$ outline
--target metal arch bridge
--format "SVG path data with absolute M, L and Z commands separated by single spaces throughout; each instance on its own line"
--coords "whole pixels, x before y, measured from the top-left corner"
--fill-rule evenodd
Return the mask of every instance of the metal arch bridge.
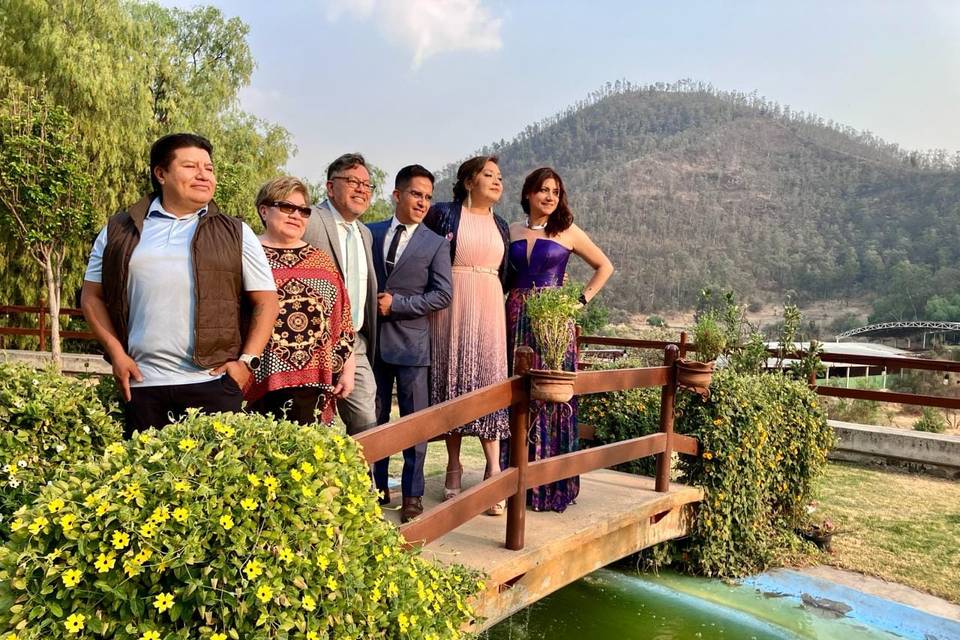
M 960 322 L 924 321 L 898 321 L 873 324 L 857 328 L 839 334 L 835 337 L 838 341 L 843 338 L 851 337 L 856 335 L 894 329 L 921 329 L 945 331 L 960 331 Z

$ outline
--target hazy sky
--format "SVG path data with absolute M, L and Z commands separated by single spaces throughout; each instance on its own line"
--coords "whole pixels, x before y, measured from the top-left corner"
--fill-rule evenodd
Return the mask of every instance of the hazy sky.
M 639 84 L 690 78 L 728 90 L 755 91 L 768 98 L 875 134 L 909 149 L 960 149 L 960 0 L 715 1 L 711 2 L 470 0 L 214 0 L 227 16 L 240 16 L 250 27 L 249 43 L 259 66 L 240 99 L 245 109 L 288 128 L 298 149 L 288 168 L 296 174 L 319 179 L 329 161 L 344 151 L 360 151 L 391 175 L 404 164 L 418 162 L 434 169 L 464 157 L 491 140 L 508 139 L 531 123 L 561 110 L 606 82 L 622 78 Z M 198 2 L 167 0 L 186 8 Z

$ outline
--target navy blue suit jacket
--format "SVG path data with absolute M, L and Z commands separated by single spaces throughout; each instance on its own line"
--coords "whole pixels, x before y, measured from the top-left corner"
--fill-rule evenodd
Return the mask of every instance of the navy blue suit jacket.
M 393 296 L 389 316 L 378 316 L 378 355 L 384 362 L 401 366 L 430 366 L 430 335 L 428 313 L 448 307 L 452 298 L 452 278 L 449 242 L 420 223 L 414 232 L 390 275 L 386 275 L 384 241 L 393 218 L 371 224 L 373 261 L 378 283 L 378 292 L 388 292 Z

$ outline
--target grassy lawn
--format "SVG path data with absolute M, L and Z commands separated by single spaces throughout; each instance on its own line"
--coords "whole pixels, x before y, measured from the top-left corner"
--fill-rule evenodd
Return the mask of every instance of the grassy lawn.
M 832 519 L 844 534 L 833 537 L 833 555 L 825 555 L 825 563 L 893 581 L 960 603 L 960 483 L 918 475 L 833 463 L 817 486 L 819 508 L 814 517 Z

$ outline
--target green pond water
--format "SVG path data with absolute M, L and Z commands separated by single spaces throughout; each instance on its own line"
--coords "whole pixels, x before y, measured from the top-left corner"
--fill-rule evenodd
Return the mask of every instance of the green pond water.
M 809 610 L 786 599 L 765 596 L 752 588 L 711 580 L 668 573 L 657 575 L 641 575 L 625 570 L 602 569 L 568 586 L 491 628 L 482 636 L 489 640 L 610 640 L 646 639 L 655 640 L 692 640 L 726 638 L 732 640 L 832 639 L 853 640 L 890 640 L 897 637 L 886 632 L 870 629 L 848 619 L 837 619 L 823 613 Z

